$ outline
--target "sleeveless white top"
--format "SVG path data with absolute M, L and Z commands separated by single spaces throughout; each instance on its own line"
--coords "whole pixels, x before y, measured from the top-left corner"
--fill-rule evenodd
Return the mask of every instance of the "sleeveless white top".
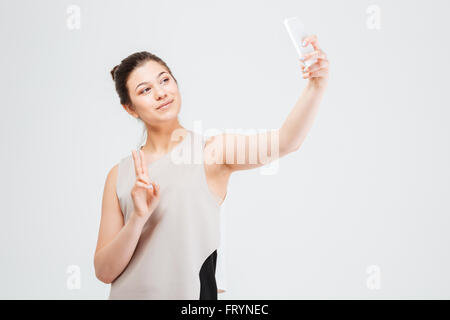
M 109 299 L 199 299 L 201 288 L 205 283 L 201 283 L 199 275 L 203 265 L 211 264 L 213 253 L 217 251 L 217 262 L 215 266 L 215 276 L 218 289 L 226 290 L 224 254 L 224 237 L 225 233 L 223 203 L 219 206 L 221 199 L 208 187 L 204 165 L 203 152 L 206 141 L 204 137 L 194 131 L 188 130 L 187 135 L 167 154 L 147 165 L 150 179 L 160 185 L 160 203 L 144 225 L 134 253 L 125 269 L 111 284 Z M 119 161 L 116 191 L 126 224 L 134 208 L 130 193 L 136 179 L 133 159 L 131 154 Z

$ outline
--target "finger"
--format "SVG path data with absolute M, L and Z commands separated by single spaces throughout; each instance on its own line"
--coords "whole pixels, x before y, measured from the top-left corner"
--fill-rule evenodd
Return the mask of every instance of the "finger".
M 323 73 L 321 68 L 321 70 L 313 72 L 307 72 L 303 73 L 303 76 L 302 74 L 303 79 L 309 79 L 313 77 L 317 77 L 318 75 Z M 318 72 L 320 71 L 321 73 Z
M 151 196 L 156 196 L 156 183 L 152 182 L 151 185 L 152 186 L 150 190 L 149 188 L 149 194 L 153 195 Z
M 315 72 L 314 72 L 309 75 L 309 78 L 315 78 L 322 77 L 328 74 L 328 69 L 326 68 L 324 68 L 319 70 Z
M 303 43 L 302 43 L 304 47 L 308 46 L 310 43 L 313 46 L 314 50 L 320 50 L 319 44 L 318 43 L 318 39 L 316 35 L 310 35 L 312 36 L 308 36 L 303 39 Z
M 136 150 L 132 150 L 132 154 L 134 165 L 136 177 L 138 177 L 140 172 L 139 167 L 139 163 L 137 155 Z
M 143 174 L 144 174 L 144 169 L 143 169 L 145 165 L 144 161 L 143 160 L 143 152 L 140 148 L 139 150 L 139 154 L 140 164 L 140 173 Z
M 305 64 L 303 60 L 299 59 L 300 66 L 304 68 L 305 66 Z
M 143 173 L 145 177 L 146 175 L 148 178 L 148 168 L 146 164 L 145 155 L 143 151 L 141 150 L 140 149 L 141 155 L 141 156 L 143 167 L 142 165 L 143 169 Z
M 146 184 L 151 184 L 151 182 L 149 178 L 142 175 L 138 176 L 136 181 L 138 181 L 142 182 Z
M 304 59 L 299 61 L 303 61 L 305 63 L 310 60 L 310 61 L 319 60 L 317 59 L 325 60 L 327 59 L 326 55 L 323 51 L 319 50 L 312 52 L 304 55 L 303 58 Z
M 316 61 L 318 62 L 314 63 L 308 67 L 304 68 L 302 68 L 303 72 L 314 72 L 323 68 L 329 67 L 328 66 L 328 60 L 318 60 Z
M 156 184 L 154 183 L 153 182 L 147 190 L 148 199 L 150 200 L 151 199 L 154 197 L 156 197 Z
M 136 181 L 136 185 L 143 188 L 147 189 L 152 188 L 152 185 L 150 184 L 146 184 L 140 181 Z

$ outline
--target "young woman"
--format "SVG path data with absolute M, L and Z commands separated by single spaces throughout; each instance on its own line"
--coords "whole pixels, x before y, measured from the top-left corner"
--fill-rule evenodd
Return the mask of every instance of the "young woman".
M 304 39 L 305 46 L 311 43 L 315 51 L 303 57 L 304 61 L 300 60 L 303 76 L 308 82 L 300 97 L 280 129 L 276 130 L 276 137 L 272 134 L 241 135 L 225 133 L 206 139 L 197 133 L 184 128 L 178 121 L 181 99 L 177 81 L 164 61 L 149 52 L 140 52 L 130 55 L 111 71 L 121 105 L 130 115 L 143 121 L 147 131 L 146 144 L 123 159 L 109 171 L 105 183 L 98 239 L 94 259 L 96 277 L 101 281 L 111 285 L 109 299 L 217 299 L 217 288 L 215 275 L 217 251 L 220 241 L 220 222 L 219 217 L 221 205 L 227 194 L 227 185 L 231 174 L 236 171 L 253 169 L 264 165 L 299 149 L 313 122 L 328 81 L 329 65 L 326 55 L 319 47 L 317 37 L 313 35 Z M 201 156 L 195 161 L 174 161 L 174 156 L 181 152 Z M 253 161 L 251 155 L 260 154 L 260 148 L 267 150 L 270 159 Z M 239 138 L 245 141 L 243 149 L 235 148 L 235 143 Z M 305 60 L 318 61 L 305 70 Z M 254 138 L 265 143 L 252 144 Z

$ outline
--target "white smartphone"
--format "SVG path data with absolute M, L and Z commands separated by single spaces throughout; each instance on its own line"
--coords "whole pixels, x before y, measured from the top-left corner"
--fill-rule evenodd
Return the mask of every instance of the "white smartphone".
M 298 17 L 292 17 L 284 19 L 284 24 L 290 37 L 297 52 L 299 58 L 306 54 L 314 51 L 313 45 L 309 44 L 305 47 L 302 45 L 303 39 L 310 35 L 306 31 L 304 25 Z M 309 60 L 305 62 L 305 66 L 309 67 L 309 66 L 317 61 L 317 59 L 312 59 L 314 60 Z

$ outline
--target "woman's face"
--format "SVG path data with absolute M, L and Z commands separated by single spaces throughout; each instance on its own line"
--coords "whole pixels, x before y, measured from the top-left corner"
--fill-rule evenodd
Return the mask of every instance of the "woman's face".
M 135 110 L 126 108 L 126 110 L 135 117 L 140 117 L 146 123 L 154 123 L 163 122 L 177 117 L 181 104 L 181 97 L 176 82 L 166 69 L 158 63 L 154 61 L 147 61 L 145 64 L 133 70 L 130 74 L 127 82 L 127 86 L 130 98 Z M 173 102 L 163 108 L 159 108 L 161 105 L 171 101 Z

